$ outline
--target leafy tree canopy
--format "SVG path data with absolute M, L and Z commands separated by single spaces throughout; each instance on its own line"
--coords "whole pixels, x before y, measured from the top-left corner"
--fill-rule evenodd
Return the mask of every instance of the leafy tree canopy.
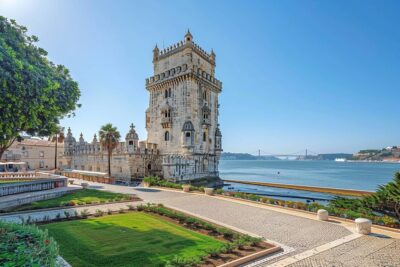
M 22 131 L 32 135 L 47 136 L 57 131 L 60 118 L 73 115 L 73 111 L 80 106 L 77 102 L 80 96 L 80 92 L 77 82 L 72 79 L 67 68 L 62 65 L 56 65 L 47 58 L 47 52 L 36 45 L 39 37 L 27 35 L 27 27 L 19 25 L 13 20 L 9 20 L 4 17 L 0 16 L 0 156 L 13 142 Z

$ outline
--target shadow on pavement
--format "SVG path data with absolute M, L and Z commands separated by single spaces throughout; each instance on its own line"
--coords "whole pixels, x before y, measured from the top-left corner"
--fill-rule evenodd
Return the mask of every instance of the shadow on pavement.
M 136 190 L 142 192 L 160 192 L 161 190 L 154 189 L 144 188 L 136 188 L 133 190 Z

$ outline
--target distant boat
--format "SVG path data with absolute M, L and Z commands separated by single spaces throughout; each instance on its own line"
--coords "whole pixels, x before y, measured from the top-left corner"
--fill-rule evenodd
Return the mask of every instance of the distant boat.
M 347 159 L 345 158 L 335 158 L 335 161 L 338 162 L 347 162 Z

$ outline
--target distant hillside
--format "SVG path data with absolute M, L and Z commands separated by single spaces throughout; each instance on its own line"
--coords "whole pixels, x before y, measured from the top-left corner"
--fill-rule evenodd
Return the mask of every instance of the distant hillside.
M 394 147 L 389 147 L 381 149 L 369 149 L 361 150 L 357 153 L 353 155 L 353 159 L 358 160 L 362 160 L 383 161 L 400 161 L 400 147 L 396 146 L 392 146 Z
M 279 160 L 281 159 L 271 156 L 256 156 L 246 153 L 237 153 L 223 152 L 221 156 L 221 160 Z

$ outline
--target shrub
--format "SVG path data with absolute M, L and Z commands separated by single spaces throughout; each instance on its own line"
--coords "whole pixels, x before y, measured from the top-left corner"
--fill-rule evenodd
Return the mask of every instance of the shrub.
M 235 248 L 235 244 L 231 243 L 226 243 L 222 246 L 224 247 L 224 251 L 226 251 L 223 253 L 232 253 Z
M 385 226 L 393 226 L 397 224 L 397 220 L 391 217 L 385 215 L 385 217 L 384 215 L 381 219 Z
M 218 228 L 217 230 L 219 231 L 217 232 L 225 237 L 223 238 L 230 239 L 234 237 L 234 232 L 232 230 L 225 228 Z
M 104 200 L 100 200 L 100 203 L 103 204 L 107 201 Z
M 68 206 L 75 206 L 76 204 L 76 202 L 72 200 L 68 202 Z
M 120 207 L 119 212 L 121 214 L 125 213 L 125 211 L 122 207 L 121 209 Z
M 96 209 L 94 216 L 96 217 L 100 217 L 103 216 L 104 212 L 102 210 Z
M 87 218 L 89 215 L 89 211 L 86 209 L 84 209 L 84 210 L 80 212 L 80 216 L 83 218 Z
M 215 194 L 223 194 L 224 192 L 224 190 L 222 189 L 216 189 L 215 192 Z
M 80 205 L 85 205 L 85 202 L 81 201 L 78 201 L 77 204 Z
M 135 207 L 132 205 L 127 205 L 129 211 L 130 210 L 135 210 Z
M 71 215 L 70 214 L 69 212 L 65 211 L 64 210 L 64 214 L 65 218 L 69 219 Z
M 74 212 L 74 216 L 77 217 L 79 216 L 78 211 L 75 210 Z
M 56 266 L 56 262 L 59 252 L 57 243 L 48 235 L 47 231 L 40 230 L 35 226 L 11 223 L 0 221 L 0 266 Z
M 60 220 L 61 218 L 61 214 L 59 213 L 58 212 L 55 218 L 56 220 Z
M 108 215 L 111 215 L 112 214 L 112 210 L 110 209 L 108 209 L 107 212 Z
M 176 254 L 172 260 L 168 261 L 167 262 L 165 266 L 168 267 L 188 267 L 195 266 L 199 265 L 202 261 L 200 257 L 184 258 L 186 257 L 177 256 Z

